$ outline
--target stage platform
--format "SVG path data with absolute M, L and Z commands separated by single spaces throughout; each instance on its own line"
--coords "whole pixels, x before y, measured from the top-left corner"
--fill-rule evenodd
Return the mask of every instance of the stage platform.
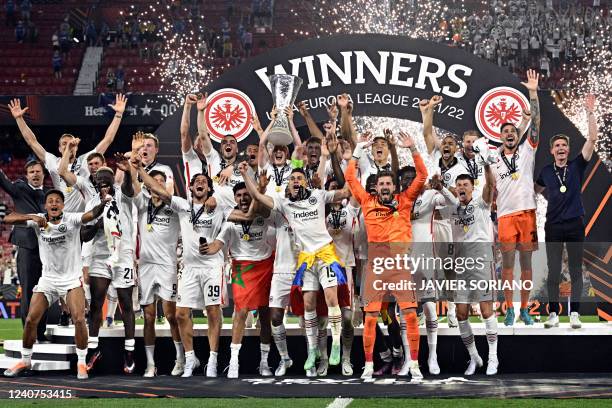
M 608 323 L 583 323 L 582 329 L 571 329 L 568 323 L 563 323 L 557 328 L 545 329 L 541 323 L 530 327 L 518 324 L 512 327 L 499 326 L 498 354 L 500 362 L 500 373 L 568 372 L 597 373 L 609 372 L 612 359 L 612 325 Z M 46 344 L 35 344 L 33 352 L 33 371 L 59 371 L 73 369 L 76 363 L 73 327 L 48 326 L 47 335 L 53 342 Z M 441 323 L 439 327 L 437 353 L 442 373 L 459 374 L 463 372 L 469 358 L 460 338 L 458 328 L 448 328 L 447 323 Z M 96 370 L 98 374 L 104 375 L 121 373 L 124 330 L 122 325 L 101 329 L 99 335 L 103 358 Z M 170 334 L 169 325 L 156 325 L 156 365 L 160 374 L 169 373 L 174 363 L 175 351 Z M 259 330 L 255 328 L 245 329 L 245 336 L 240 354 L 241 374 L 256 374 L 259 361 Z M 306 357 L 305 337 L 301 328 L 296 324 L 287 324 L 288 349 L 295 365 L 288 371 L 290 375 L 303 375 L 302 365 Z M 0 356 L 0 368 L 11 366 L 21 357 L 21 340 L 6 340 L 4 344 L 5 354 Z M 194 328 L 194 341 L 196 353 L 204 363 L 208 357 L 207 324 L 196 324 Z M 219 365 L 220 370 L 226 367 L 229 361 L 229 346 L 231 338 L 231 324 L 224 324 L 221 334 Z M 356 328 L 351 358 L 357 375 L 363 365 L 362 328 Z M 143 373 L 146 360 L 142 335 L 144 326 L 138 325 L 136 329 L 136 351 L 137 373 Z M 487 347 L 484 323 L 471 323 L 479 352 L 486 361 Z M 425 328 L 421 327 L 420 361 L 423 373 L 427 375 L 427 342 Z M 273 345 L 269 358 L 270 366 L 275 368 L 280 358 Z M 329 371 L 330 375 L 340 373 L 340 367 L 332 367 Z M 381 325 L 382 330 L 386 334 L 386 327 Z

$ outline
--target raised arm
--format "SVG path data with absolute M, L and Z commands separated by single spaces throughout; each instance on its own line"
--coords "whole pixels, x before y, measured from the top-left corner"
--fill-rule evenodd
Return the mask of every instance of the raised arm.
M 437 105 L 442 102 L 443 98 L 439 95 L 435 95 L 429 100 L 421 100 L 419 104 L 419 108 L 421 112 L 423 124 L 423 134 L 428 154 L 431 154 L 435 149 L 440 147 L 440 142 L 433 129 L 433 122 L 434 110 Z
M 140 163 L 135 163 L 138 175 L 140 176 L 143 181 L 144 185 L 152 192 L 156 193 L 161 199 L 165 204 L 170 204 L 172 200 L 172 194 L 171 194 L 146 172 Z
M 539 76 L 534 70 L 531 69 L 527 71 L 527 82 L 521 82 L 521 84 L 527 88 L 529 92 L 530 103 L 531 123 L 528 132 L 528 137 L 530 144 L 536 148 L 539 142 L 540 120 L 540 114 L 539 101 L 537 93 Z
M 399 133 L 397 145 L 401 147 L 407 148 L 411 151 L 416 171 L 416 177 L 407 189 L 403 192 L 399 194 L 413 201 L 416 199 L 421 192 L 427 179 L 428 174 L 427 169 L 423 160 L 415 145 L 414 141 L 410 135 L 400 131 Z
M 123 180 L 121 184 L 121 190 L 124 195 L 128 197 L 134 197 L 133 176 L 132 166 L 130 164 L 128 160 L 124 155 L 120 153 L 116 153 L 115 156 L 116 164 L 117 168 L 124 172 Z
M 95 149 L 95 151 L 101 154 L 105 154 L 105 153 L 114 140 L 115 137 L 118 130 L 126 107 L 127 99 L 123 94 L 117 94 L 116 97 L 115 104 L 109 104 L 108 106 L 114 110 L 115 114 L 111 123 L 107 129 L 103 139 L 99 142 Z
M 203 155 L 208 156 L 213 148 L 206 123 L 204 113 L 208 104 L 207 95 L 206 93 L 202 98 L 198 100 L 197 104 L 198 114 L 197 118 L 198 138 L 198 145 L 201 147 Z
M 270 160 L 270 152 L 268 149 L 268 142 L 267 140 L 269 132 L 276 117 L 277 113 L 275 106 L 273 106 L 269 116 L 273 119 L 269 123 L 267 127 L 260 136 L 258 154 L 258 167 L 263 170 L 268 164 Z M 258 119 L 256 123 L 259 123 Z
M 338 140 L 335 132 L 332 132 L 329 137 L 326 141 L 327 148 L 330 154 L 330 159 L 332 168 L 337 184 L 340 189 L 344 187 L 346 182 L 340 163 L 338 152 Z
M 352 104 L 349 99 L 347 94 L 343 94 L 337 97 L 338 106 L 340 107 L 340 132 L 341 138 L 348 141 L 351 145 L 351 149 L 354 149 L 357 143 L 357 132 L 355 128 L 352 116 L 352 112 L 353 108 Z
M 390 129 L 385 129 L 384 131 L 385 137 L 387 141 L 388 146 L 391 157 L 391 169 L 396 178 L 395 182 L 399 187 L 399 160 L 396 146 L 396 142 L 394 138 Z
M 77 182 L 77 176 L 72 172 L 68 168 L 71 154 L 75 155 L 80 142 L 80 138 L 73 138 L 69 140 L 64 150 L 58 166 L 58 173 L 64 180 L 68 186 L 74 186 Z
M 94 220 L 99 217 L 103 213 L 106 203 L 112 200 L 112 197 L 109 195 L 102 196 L 102 193 L 100 193 L 100 204 L 97 205 L 89 211 L 83 214 L 80 221 L 84 224 L 88 223 Z
M 312 117 L 306 105 L 303 101 L 298 104 L 298 108 L 300 113 L 304 119 L 307 125 L 311 137 L 312 136 L 317 137 L 322 141 L 324 137 L 323 134 Z
M 19 99 L 13 99 L 8 106 L 24 139 L 39 160 L 44 164 L 45 162 L 46 151 L 38 141 L 35 135 L 24 120 L 23 116 L 29 107 L 21 108 L 21 103 Z
M 248 177 L 248 169 L 249 167 L 247 162 L 243 162 L 238 165 L 239 170 L 243 177 L 246 186 L 249 193 L 254 199 L 258 201 L 264 206 L 269 209 L 274 209 L 274 202 L 272 198 L 266 195 L 261 193 L 258 189 L 258 187 L 252 177 Z
M 180 130 L 181 148 L 182 153 L 187 153 L 192 147 L 192 142 L 191 137 L 189 133 L 190 125 L 190 119 L 191 111 L 193 104 L 198 102 L 196 95 L 192 94 L 188 94 L 185 98 L 180 126 Z M 198 116 L 200 113 L 198 110 Z
M 288 118 L 290 129 L 292 135 L 294 146 L 294 148 L 298 148 L 297 147 L 302 145 L 302 143 L 298 132 L 296 126 L 295 128 L 294 119 L 294 112 L 292 108 L 293 107 L 287 107 L 285 112 Z
M 485 184 L 483 189 L 482 197 L 486 204 L 491 204 L 493 200 L 494 192 L 495 192 L 496 184 L 495 178 L 492 170 L 489 164 L 485 164 L 484 168 L 485 172 Z
M 356 147 L 353 153 L 353 159 L 350 160 L 344 174 L 345 179 L 355 200 L 361 204 L 370 196 L 363 187 L 357 178 L 357 168 L 359 164 L 359 160 L 363 152 L 364 147 L 368 142 L 359 142 Z
M 585 160 L 588 161 L 590 160 L 594 151 L 597 142 L 598 136 L 598 131 L 596 118 L 594 113 L 595 105 L 596 100 L 594 95 L 588 95 L 585 102 L 585 107 L 587 112 L 588 126 L 588 136 L 586 141 L 583 146 L 582 151 L 582 155 Z

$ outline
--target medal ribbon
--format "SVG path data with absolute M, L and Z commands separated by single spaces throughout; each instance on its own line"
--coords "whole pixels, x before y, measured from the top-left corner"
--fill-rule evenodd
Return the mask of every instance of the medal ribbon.
M 517 172 L 516 158 L 517 154 L 518 153 L 514 152 L 510 162 L 508 160 L 505 154 L 501 154 L 502 159 L 504 162 L 509 171 L 513 174 Z
M 200 217 L 203 212 L 204 212 L 205 206 L 206 205 L 202 205 L 200 209 L 199 209 L 197 213 L 194 213 L 193 206 L 193 202 L 192 200 L 191 207 L 191 218 L 192 228 L 195 228 L 195 225 L 197 221 Z
M 553 167 L 556 175 L 559 181 L 561 186 L 565 186 L 566 184 L 567 167 L 566 165 L 563 169 L 563 177 L 561 178 L 559 174 L 559 171 L 556 165 L 556 164 L 553 163 Z
M 468 159 L 464 154 L 464 159 L 466 163 L 468 169 L 469 175 L 475 180 L 479 179 L 478 178 L 478 167 L 476 164 L 475 159 Z
M 338 230 L 340 229 L 341 215 L 341 210 L 337 210 L 333 209 L 330 212 L 330 213 L 332 217 L 332 225 L 333 229 Z
M 163 201 L 160 206 L 156 207 L 153 206 L 153 200 L 151 199 L 150 198 L 147 207 L 147 224 L 151 226 L 156 216 L 166 204 Z
M 281 169 L 281 171 L 278 170 L 278 167 L 274 166 L 272 166 L 274 172 L 274 176 L 276 185 L 280 187 L 282 184 L 284 174 L 287 166 L 285 164 Z

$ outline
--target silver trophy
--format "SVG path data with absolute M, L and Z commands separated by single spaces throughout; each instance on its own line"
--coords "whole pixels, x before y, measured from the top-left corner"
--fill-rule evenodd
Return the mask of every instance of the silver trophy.
M 282 146 L 291 144 L 293 139 L 289 126 L 289 121 L 287 116 L 284 111 L 286 107 L 292 107 L 302 84 L 303 80 L 296 76 L 284 74 L 276 74 L 268 76 L 271 86 L 272 98 L 277 111 L 277 115 L 268 135 L 268 141 L 274 145 L 280 145 Z

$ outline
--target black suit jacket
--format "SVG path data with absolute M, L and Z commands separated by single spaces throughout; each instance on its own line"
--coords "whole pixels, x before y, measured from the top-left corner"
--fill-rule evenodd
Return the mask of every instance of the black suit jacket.
M 15 182 L 11 182 L 1 169 L 0 171 L 0 187 L 6 191 L 12 198 L 14 202 L 16 212 L 24 214 L 35 214 L 44 212 L 44 196 L 48 188 L 43 187 L 43 191 L 34 189 L 24 180 L 19 180 Z M 38 241 L 36 235 L 32 229 L 28 227 L 15 225 L 10 237 L 10 242 L 17 246 L 29 249 L 34 249 L 38 247 Z

